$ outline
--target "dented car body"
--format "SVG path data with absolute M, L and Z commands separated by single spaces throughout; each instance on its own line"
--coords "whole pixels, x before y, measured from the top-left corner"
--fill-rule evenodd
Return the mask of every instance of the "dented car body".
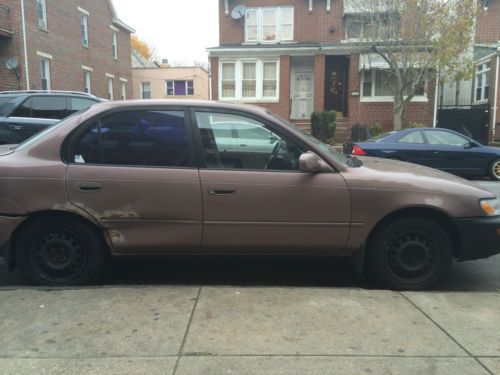
M 59 285 L 89 283 L 102 273 L 106 255 L 229 254 L 295 254 L 352 256 L 371 271 L 386 286 L 399 289 L 417 289 L 429 287 L 445 275 L 453 257 L 462 260 L 483 258 L 500 252 L 498 203 L 493 195 L 476 184 L 433 169 L 391 160 L 345 157 L 262 108 L 200 101 L 153 101 L 149 100 L 98 104 L 17 146 L 4 146 L 0 151 L 0 241 L 11 268 L 18 265 L 37 283 Z M 241 134 L 235 134 L 230 125 L 238 124 Z M 481 238 L 480 246 L 475 241 L 479 234 Z

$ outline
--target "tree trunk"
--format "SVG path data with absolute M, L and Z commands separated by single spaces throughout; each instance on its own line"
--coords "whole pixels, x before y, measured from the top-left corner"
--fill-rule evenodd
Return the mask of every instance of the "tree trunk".
M 394 130 L 401 130 L 402 128 L 403 119 L 404 111 L 404 106 L 403 104 L 395 103 L 394 112 Z

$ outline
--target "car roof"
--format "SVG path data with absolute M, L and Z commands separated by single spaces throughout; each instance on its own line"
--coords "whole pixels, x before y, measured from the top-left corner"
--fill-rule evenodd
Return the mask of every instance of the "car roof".
M 29 96 L 36 95 L 65 96 L 80 96 L 85 98 L 94 99 L 100 101 L 106 100 L 84 92 L 73 91 L 55 90 L 19 90 L 17 91 L 4 91 L 0 92 L 0 96 L 25 96 L 23 97 Z

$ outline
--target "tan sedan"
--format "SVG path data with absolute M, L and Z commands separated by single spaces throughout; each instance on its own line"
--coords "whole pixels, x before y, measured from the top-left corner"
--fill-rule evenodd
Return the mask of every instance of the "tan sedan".
M 37 284 L 70 285 L 93 282 L 102 274 L 107 256 L 177 254 L 298 254 L 352 256 L 359 269 L 364 264 L 384 286 L 397 289 L 419 289 L 431 286 L 447 273 L 453 257 L 462 260 L 483 258 L 500 252 L 500 205 L 493 195 L 475 184 L 454 176 L 421 166 L 382 159 L 345 157 L 265 109 L 255 107 L 198 101 L 124 101 L 98 104 L 48 129 L 18 146 L 4 146 L 0 152 L 0 244 L 11 269 L 18 266 Z

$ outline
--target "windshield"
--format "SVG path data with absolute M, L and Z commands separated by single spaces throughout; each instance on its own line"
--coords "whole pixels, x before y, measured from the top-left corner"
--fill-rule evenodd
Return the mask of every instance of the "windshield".
M 282 118 L 274 113 L 270 111 L 265 112 L 280 122 L 297 130 L 303 134 L 323 151 L 327 153 L 337 161 L 346 165 L 351 165 L 352 158 L 336 151 L 333 147 L 327 144 L 322 142 L 316 138 L 309 134 L 304 131 L 292 123 Z
M 42 131 L 25 140 L 18 145 L 15 149 L 17 150 L 21 150 L 35 143 L 40 139 L 44 138 L 48 134 L 57 129 L 65 124 L 76 116 L 85 112 L 89 108 L 82 110 L 74 113 L 62 120 L 53 125 L 46 128 Z
M 395 131 L 389 131 L 391 132 L 382 133 L 376 136 L 370 138 L 365 141 L 366 142 L 372 142 L 380 140 L 385 138 L 397 132 Z

